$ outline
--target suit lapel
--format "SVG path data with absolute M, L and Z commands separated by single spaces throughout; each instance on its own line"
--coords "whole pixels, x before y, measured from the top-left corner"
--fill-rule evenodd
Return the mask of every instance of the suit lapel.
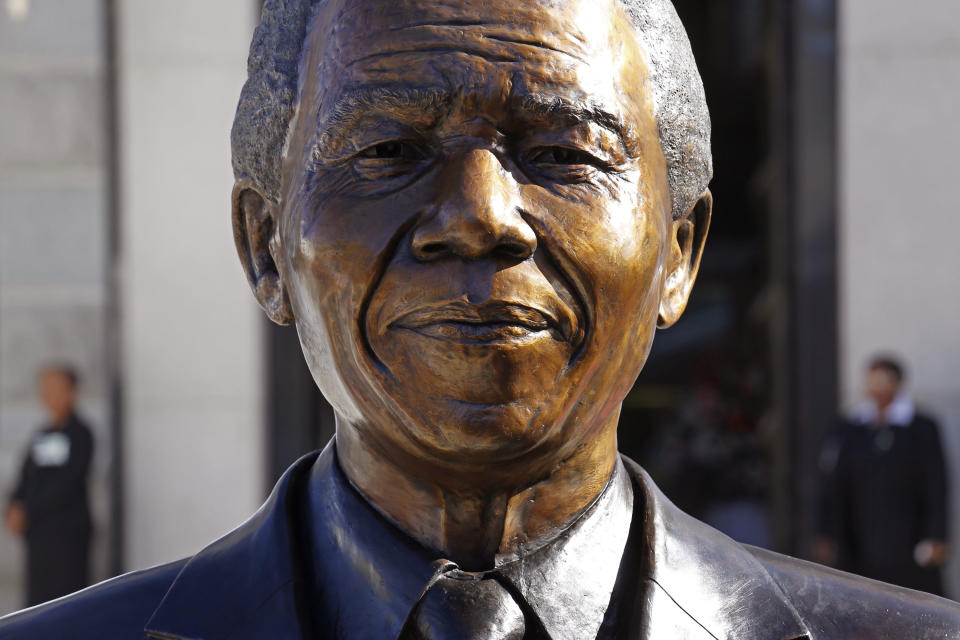
M 298 525 L 290 520 L 296 517 L 303 482 L 318 454 L 314 453 L 302 458 L 285 473 L 261 509 L 237 529 L 203 549 L 184 566 L 144 629 L 149 637 L 170 640 L 250 640 L 269 637 L 273 640 L 299 640 L 303 635 L 303 616 L 299 615 L 297 596 L 299 575 L 293 568 L 300 565 L 292 535 Z
M 645 584 L 643 608 L 646 612 L 642 627 L 643 632 L 640 638 L 680 640 L 716 640 L 716 637 L 678 605 L 676 601 L 656 583 L 648 579 Z
M 639 615 L 636 638 L 704 639 L 797 640 L 809 637 L 809 632 L 779 587 L 759 562 L 743 547 L 726 536 L 680 511 L 663 495 L 644 471 L 633 462 L 624 459 L 634 483 L 636 512 L 643 523 L 630 542 L 643 548 L 636 554 L 646 579 L 638 591 L 633 609 Z

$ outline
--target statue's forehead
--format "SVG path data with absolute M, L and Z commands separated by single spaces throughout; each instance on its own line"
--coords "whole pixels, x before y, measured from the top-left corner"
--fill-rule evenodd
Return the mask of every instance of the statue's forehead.
M 316 16 L 307 35 L 308 54 L 304 62 L 304 96 L 312 96 L 314 104 L 330 106 L 339 92 L 348 87 L 379 85 L 431 85 L 444 82 L 459 89 L 484 85 L 502 90 L 509 86 L 518 91 L 554 93 L 573 100 L 595 99 L 616 104 L 625 93 L 644 92 L 645 60 L 629 20 L 615 0 L 331 0 Z M 636 87 L 621 87 L 625 67 L 629 70 L 627 83 Z
M 609 53 L 612 23 L 624 19 L 613 0 L 332 0 L 318 13 L 307 38 L 315 44 L 323 42 L 325 58 L 340 60 L 348 64 L 355 58 L 375 54 L 376 49 L 387 50 L 418 46 L 439 46 L 442 42 L 454 48 L 459 44 L 479 46 L 493 57 L 507 58 L 514 53 L 513 47 L 519 44 L 538 47 L 580 60 Z

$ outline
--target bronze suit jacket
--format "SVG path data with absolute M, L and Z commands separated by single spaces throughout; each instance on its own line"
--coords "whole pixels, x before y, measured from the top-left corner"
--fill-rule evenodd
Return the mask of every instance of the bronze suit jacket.
M 745 547 L 678 510 L 660 492 L 642 469 L 625 459 L 634 489 L 634 520 L 611 605 L 617 623 L 602 637 L 667 640 L 926 640 L 960 638 L 960 605 L 951 601 L 871 581 L 756 548 Z M 298 640 L 302 638 L 336 638 L 335 629 L 311 629 L 303 594 L 309 546 L 300 536 L 298 521 L 306 478 L 318 455 L 333 455 L 328 451 L 303 457 L 286 472 L 263 507 L 243 525 L 187 560 L 121 576 L 68 597 L 0 619 L 0 640 L 95 639 L 99 640 L 149 638 L 172 640 Z

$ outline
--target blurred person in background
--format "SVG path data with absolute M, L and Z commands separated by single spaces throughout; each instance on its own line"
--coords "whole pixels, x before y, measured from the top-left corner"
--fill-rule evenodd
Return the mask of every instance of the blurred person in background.
M 48 423 L 35 433 L 25 453 L 19 480 L 6 509 L 5 524 L 10 532 L 25 539 L 27 553 L 26 602 L 30 606 L 54 599 L 83 588 L 89 584 L 89 547 L 91 528 L 87 491 L 87 478 L 93 451 L 91 431 L 76 414 L 75 405 L 78 376 L 70 366 L 57 365 L 44 368 L 39 377 L 39 395 L 48 416 Z
M 896 359 L 880 355 L 870 362 L 866 375 L 866 398 L 847 419 L 842 420 L 827 441 L 822 456 L 821 526 L 814 552 L 818 561 L 871 578 L 943 596 L 941 568 L 947 558 L 947 488 L 945 464 L 937 425 L 932 419 L 917 412 L 913 401 L 903 389 L 904 369 Z

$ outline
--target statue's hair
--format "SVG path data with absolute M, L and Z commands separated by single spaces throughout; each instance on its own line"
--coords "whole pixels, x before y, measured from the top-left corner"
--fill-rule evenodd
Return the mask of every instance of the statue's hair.
M 248 79 L 242 90 L 231 136 L 234 174 L 252 181 L 266 198 L 279 203 L 280 175 L 287 138 L 298 98 L 299 67 L 307 26 L 314 10 L 327 0 L 265 0 L 261 21 L 254 34 L 248 62 Z M 655 116 L 659 127 L 659 137 L 667 164 L 674 219 L 681 217 L 695 204 L 713 176 L 710 140 L 711 125 L 702 83 L 685 30 L 670 0 L 617 0 L 628 14 L 646 51 Z

